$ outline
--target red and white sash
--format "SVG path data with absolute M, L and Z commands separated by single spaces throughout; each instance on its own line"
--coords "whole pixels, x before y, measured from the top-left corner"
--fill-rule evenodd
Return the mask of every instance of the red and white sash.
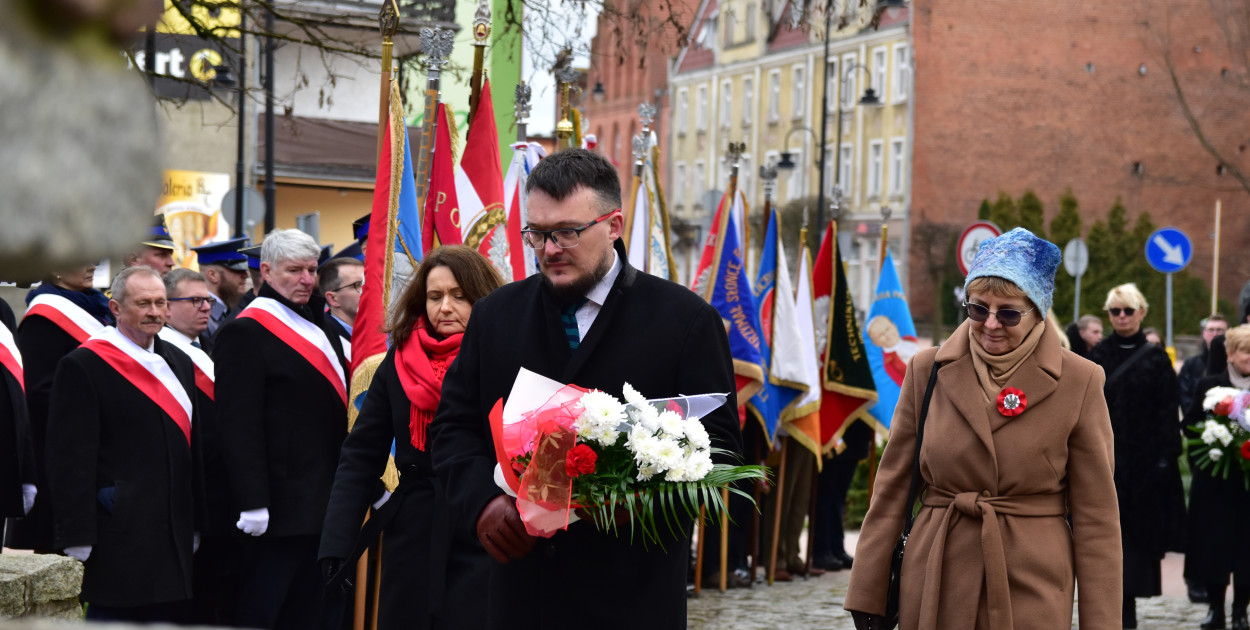
M 106 327 L 80 346 L 95 353 L 162 409 L 182 431 L 189 445 L 191 440 L 191 428 L 192 406 L 190 397 L 165 360 L 161 355 L 145 350 L 121 334 L 116 328 Z
M 0 324 L 0 364 L 12 374 L 24 391 L 24 374 L 22 357 L 15 341 L 13 334 L 4 324 Z
M 28 305 L 26 316 L 39 315 L 53 322 L 73 337 L 81 344 L 106 327 L 80 307 L 62 296 L 46 293 L 35 297 Z
M 158 334 L 160 338 L 186 353 L 192 360 L 194 368 L 196 386 L 211 400 L 215 400 L 215 373 L 213 360 L 202 349 L 194 346 L 191 340 L 181 333 L 174 329 L 165 326 Z
M 326 334 L 318 327 L 279 302 L 270 298 L 257 297 L 237 317 L 253 319 L 297 352 L 325 377 L 336 390 L 345 407 L 347 406 L 346 380 L 343 369 Z

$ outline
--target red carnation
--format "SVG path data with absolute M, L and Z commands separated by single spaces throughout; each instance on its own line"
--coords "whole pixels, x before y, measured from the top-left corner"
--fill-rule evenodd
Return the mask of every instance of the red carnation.
M 1250 460 L 1250 440 L 1246 440 L 1242 445 L 1240 451 L 1241 456 L 1245 459 Z
M 597 454 L 592 448 L 585 444 L 579 444 L 571 448 L 566 456 L 565 469 L 567 475 L 571 478 L 575 478 L 583 474 L 594 473 L 596 466 Z
M 1023 391 L 1017 388 L 1012 387 L 1008 387 L 1003 389 L 997 397 L 997 408 L 1000 413 L 1008 417 L 1013 417 L 1022 413 L 1025 409 L 1027 405 L 1027 400 Z
M 1216 404 L 1213 409 L 1213 414 L 1221 416 L 1228 416 L 1232 410 L 1233 400 L 1233 396 L 1227 396 Z

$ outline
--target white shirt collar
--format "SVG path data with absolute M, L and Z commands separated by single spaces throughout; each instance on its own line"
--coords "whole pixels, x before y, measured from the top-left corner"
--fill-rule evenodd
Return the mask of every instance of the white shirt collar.
M 613 248 L 613 264 L 608 272 L 586 295 L 587 300 L 601 307 L 603 306 L 622 268 L 619 256 Z
M 188 345 L 195 342 L 196 338 L 189 337 L 175 328 L 167 324 L 162 330 L 168 330 L 169 334 L 176 335 L 176 340 L 185 340 L 185 344 Z M 167 336 L 163 336 L 167 342 L 172 340 Z

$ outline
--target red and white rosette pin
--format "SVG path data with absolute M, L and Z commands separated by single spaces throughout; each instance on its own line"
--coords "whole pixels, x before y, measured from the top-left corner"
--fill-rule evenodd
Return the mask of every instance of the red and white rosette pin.
M 997 397 L 997 408 L 1000 413 L 1008 417 L 1015 417 L 1022 413 L 1027 407 L 1027 400 L 1024 392 L 1017 388 L 1011 387 L 1007 387 L 1002 390 Z

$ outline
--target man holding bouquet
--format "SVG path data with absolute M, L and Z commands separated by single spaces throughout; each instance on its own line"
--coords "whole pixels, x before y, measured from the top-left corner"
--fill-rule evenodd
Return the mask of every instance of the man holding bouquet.
M 548 378 L 620 397 L 626 381 L 648 399 L 717 392 L 729 393 L 729 402 L 701 419 L 713 447 L 740 454 L 741 442 L 732 365 L 725 328 L 717 311 L 688 289 L 630 267 L 621 238 L 624 226 L 618 174 L 605 158 L 588 150 L 570 149 L 542 159 L 527 179 L 528 221 L 521 235 L 538 260 L 541 274 L 503 287 L 476 303 L 458 358 L 445 377 L 441 402 L 430 428 L 432 465 L 451 503 L 494 559 L 487 599 L 489 628 L 686 627 L 685 585 L 691 523 L 684 522 L 659 545 L 645 545 L 618 516 L 619 536 L 581 520 L 545 539 L 528 534 L 513 499 L 495 481 L 496 454 L 488 417 L 496 402 L 507 397 L 521 367 Z M 449 605 L 482 605 L 477 602 L 445 602 Z

